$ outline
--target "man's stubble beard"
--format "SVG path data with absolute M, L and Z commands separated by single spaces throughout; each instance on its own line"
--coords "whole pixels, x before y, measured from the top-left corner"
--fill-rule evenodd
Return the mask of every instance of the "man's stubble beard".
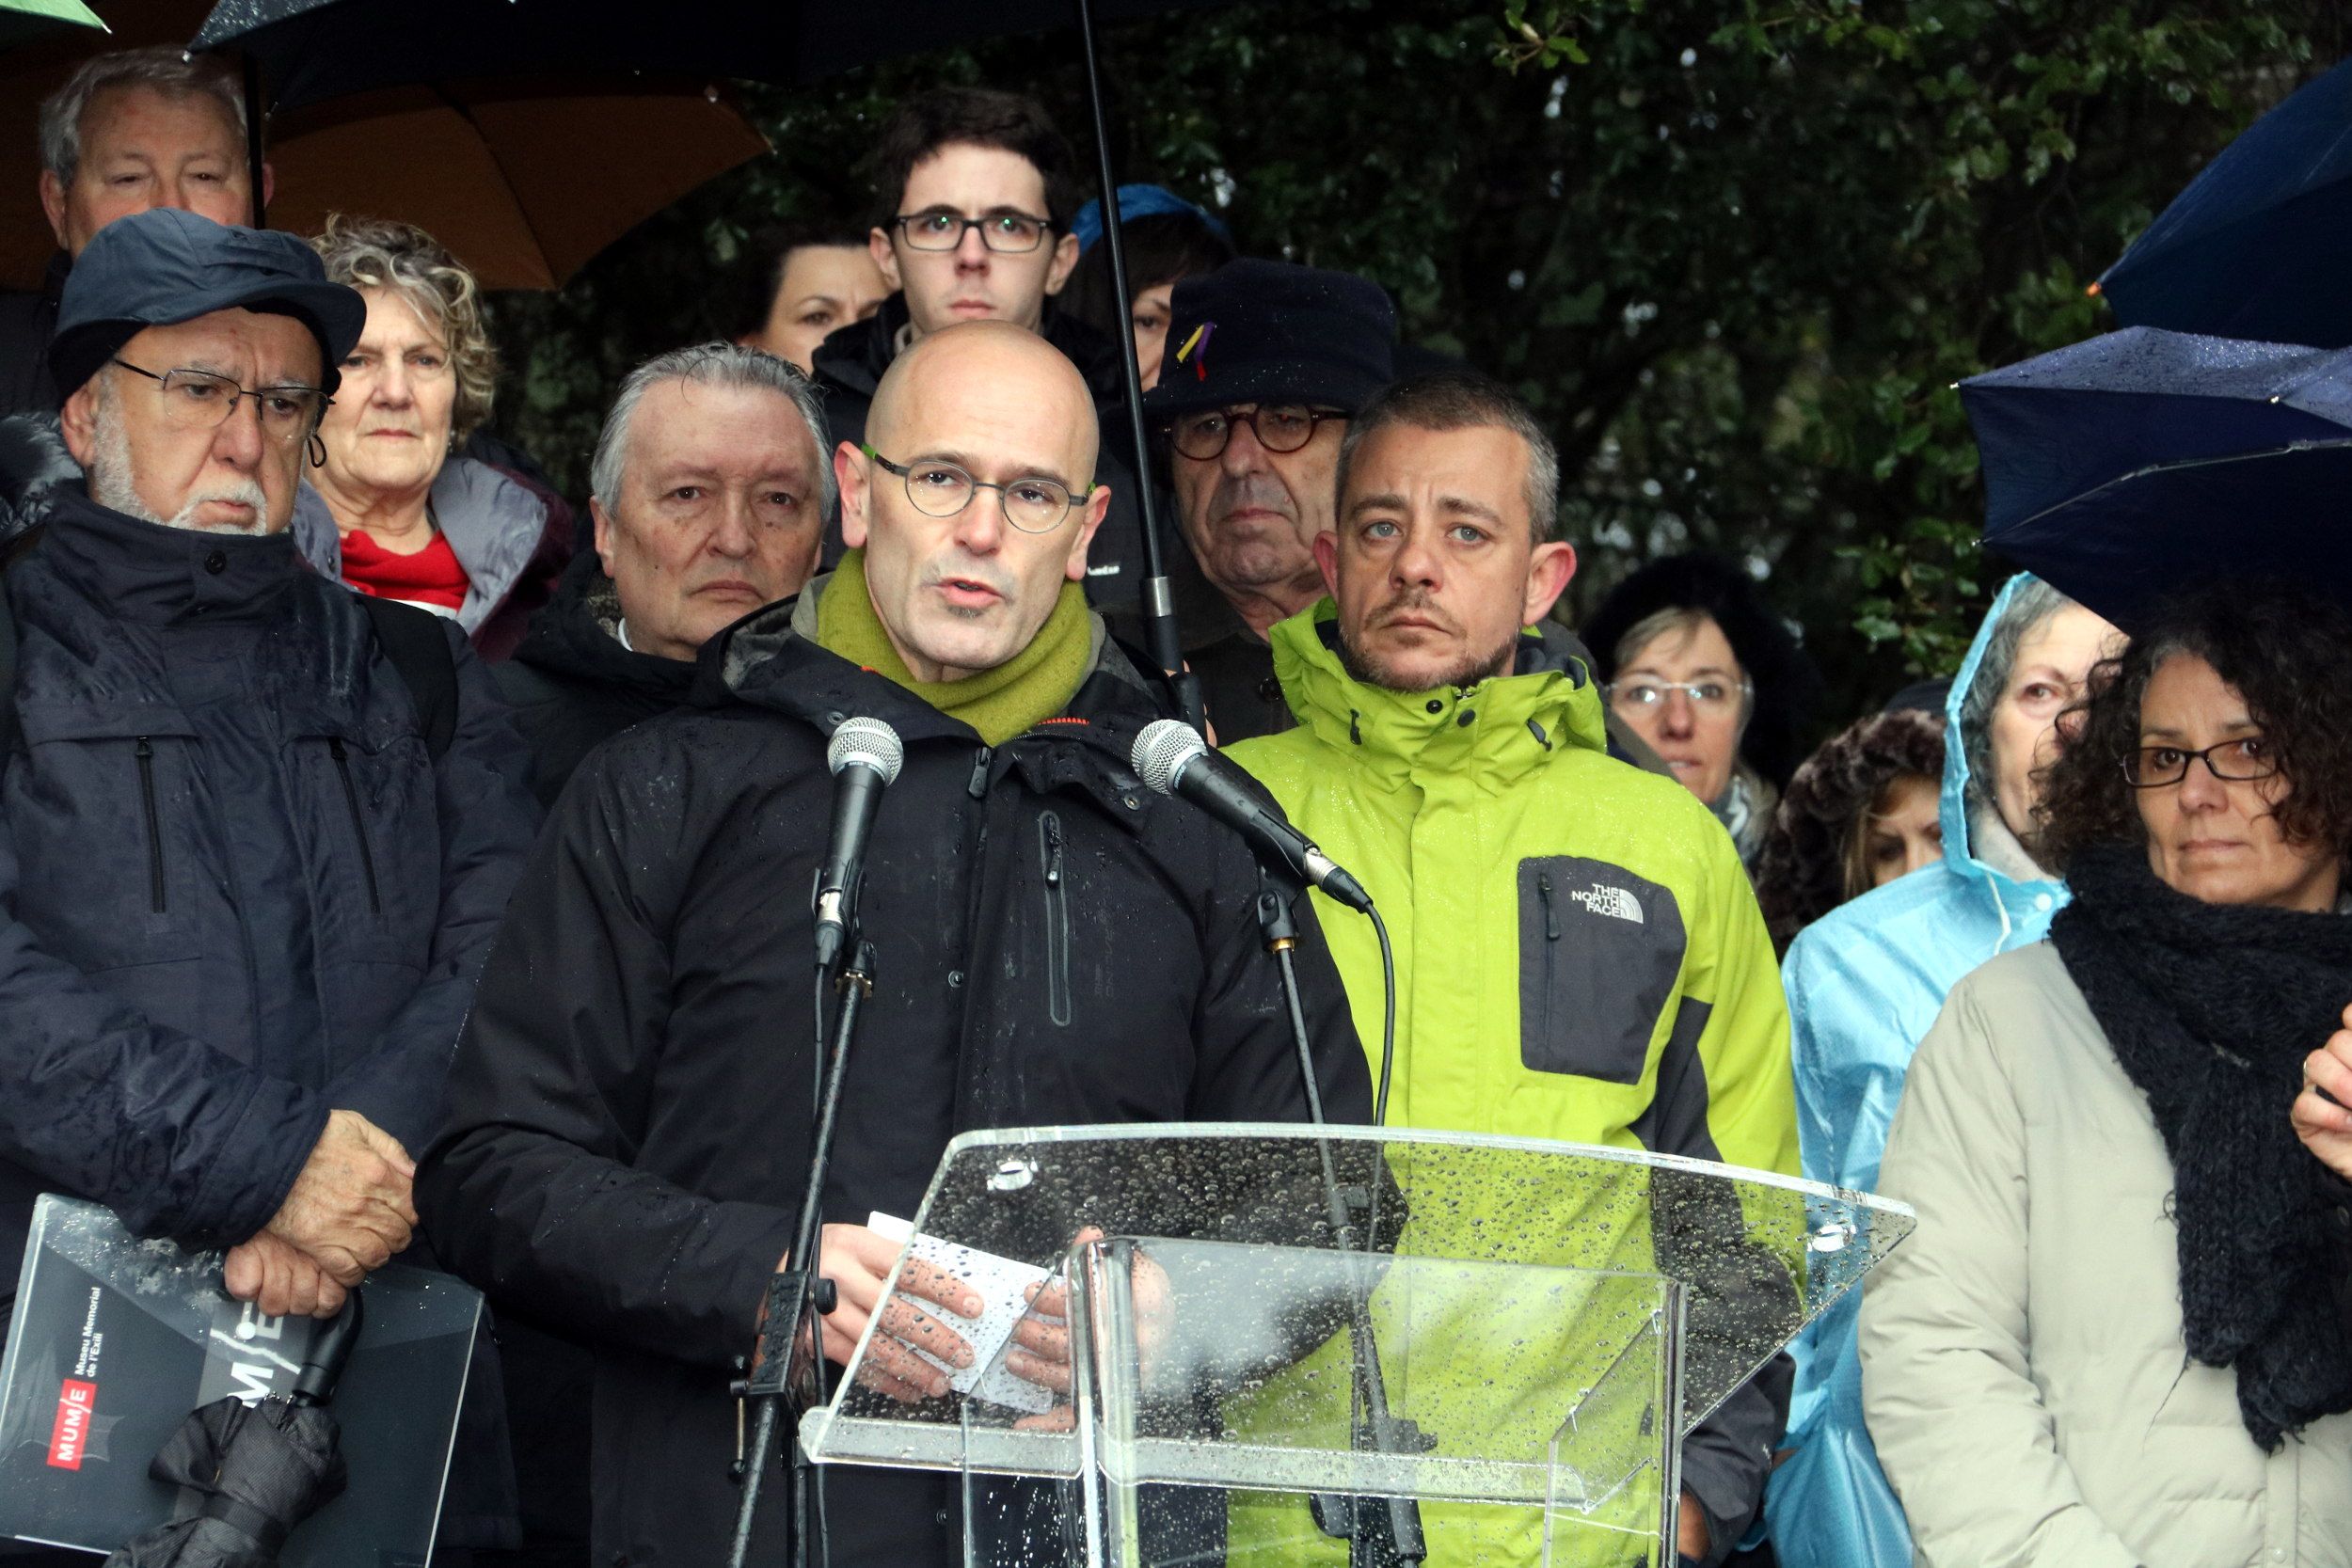
M 1483 656 L 1470 656 L 1441 671 L 1435 680 L 1406 679 L 1393 666 L 1386 666 L 1363 655 L 1343 626 L 1340 636 L 1340 656 L 1345 672 L 1359 683 L 1388 690 L 1405 692 L 1467 688 L 1508 672 L 1518 642 L 1518 632 L 1515 629 L 1501 648 Z
M 90 497 L 97 504 L 148 523 L 183 530 L 246 536 L 263 536 L 269 532 L 267 498 L 257 483 L 248 479 L 228 487 L 211 489 L 190 496 L 176 517 L 164 518 L 148 506 L 137 493 L 128 435 L 113 404 L 111 388 L 102 387 L 98 395 L 93 458 L 86 472 Z M 256 520 L 250 525 L 209 524 L 193 517 L 198 507 L 215 500 L 239 501 L 253 507 Z

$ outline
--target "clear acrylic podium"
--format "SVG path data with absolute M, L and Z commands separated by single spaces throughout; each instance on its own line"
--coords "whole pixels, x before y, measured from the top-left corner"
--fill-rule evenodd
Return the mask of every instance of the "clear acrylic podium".
M 1166 1124 L 993 1132 L 959 1137 L 943 1157 L 892 1283 L 895 1297 L 914 1256 L 966 1279 L 999 1309 L 993 1323 L 948 1319 L 985 1356 L 947 1397 L 909 1402 L 880 1391 L 863 1375 L 882 1319 L 878 1313 L 830 1403 L 803 1417 L 800 1439 L 811 1461 L 930 1468 L 961 1475 L 966 1561 L 978 1567 L 1348 1564 L 1346 1512 L 1413 1498 L 1432 1564 L 1672 1564 L 1680 1439 L 1899 1242 L 1914 1222 L 1902 1204 L 1705 1162 L 1586 1146 L 1372 1128 Z M 1370 1418 L 1367 1339 L 1391 1424 Z M 1329 1217 L 1336 1185 L 1355 1246 L 1343 1250 Z

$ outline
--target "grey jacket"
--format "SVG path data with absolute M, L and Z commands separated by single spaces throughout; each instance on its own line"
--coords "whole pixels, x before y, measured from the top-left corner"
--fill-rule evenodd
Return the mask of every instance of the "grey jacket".
M 1865 1411 L 1878 1456 L 1910 1519 L 1919 1568 L 2342 1568 L 2352 1565 L 2352 1415 L 2325 1418 L 2266 1456 L 2240 1424 L 2234 1373 L 2188 1360 L 2183 1337 L 2169 1162 L 2154 1121 L 2053 946 L 2043 942 L 1994 958 L 1961 981 L 1915 1054 L 1881 1164 L 1879 1190 L 1917 1208 L 1918 1228 L 1866 1283 L 1859 1335 Z
M 429 498 L 436 522 L 469 578 L 469 588 L 456 618 L 469 637 L 474 636 L 513 593 L 538 551 L 548 524 L 548 508 L 541 497 L 523 483 L 490 465 L 461 455 L 452 455 L 434 483 Z M 291 529 L 297 551 L 321 576 L 342 579 L 341 537 L 324 497 L 307 483 L 299 491 Z

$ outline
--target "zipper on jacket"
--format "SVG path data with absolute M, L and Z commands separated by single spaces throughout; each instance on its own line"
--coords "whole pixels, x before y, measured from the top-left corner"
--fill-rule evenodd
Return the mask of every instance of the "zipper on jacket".
M 967 792 L 970 798 L 977 800 L 984 799 L 987 793 L 988 772 L 993 751 L 985 745 L 978 750 L 967 785 Z
M 1064 842 L 1061 823 L 1057 814 L 1049 810 L 1040 815 L 1040 842 L 1045 891 L 1049 1016 L 1057 1026 L 1067 1026 L 1071 1021 L 1069 965 L 1070 935 L 1066 886 L 1064 882 Z
M 1554 1000 L 1556 990 L 1555 956 L 1561 933 L 1552 881 L 1548 871 L 1538 870 L 1535 888 L 1543 910 L 1545 937 L 1542 966 L 1542 1016 L 1546 1039 L 1549 1037 L 1557 1022 L 1554 1017 Z
M 154 791 L 154 750 L 150 737 L 142 736 L 136 738 L 135 752 L 140 779 L 143 812 L 148 842 L 151 913 L 162 914 L 167 911 L 166 870 L 160 834 L 160 824 Z
M 341 737 L 330 736 L 328 742 L 330 753 L 337 767 L 359 851 L 367 887 L 371 912 L 379 915 L 382 911 L 377 878 L 344 743 Z

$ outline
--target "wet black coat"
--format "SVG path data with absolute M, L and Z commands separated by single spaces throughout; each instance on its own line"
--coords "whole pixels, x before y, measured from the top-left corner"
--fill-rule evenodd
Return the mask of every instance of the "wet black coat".
M 1180 1119 L 1304 1119 L 1305 1099 L 1278 988 L 1251 908 L 1256 874 L 1241 844 L 1184 804 L 1151 795 L 1124 767 L 1134 733 L 1156 715 L 1114 648 L 1060 718 L 991 751 L 967 727 L 787 631 L 789 605 L 759 612 L 705 649 L 706 672 L 735 689 L 731 705 L 657 719 L 621 736 L 586 761 L 552 816 L 489 964 L 452 1080 L 449 1125 L 419 1179 L 420 1206 L 441 1254 L 493 1294 L 522 1297 L 597 1347 L 595 1562 L 703 1565 L 720 1560 L 737 1494 L 725 1473 L 738 1436 L 728 1363 L 746 1350 L 767 1278 L 786 1250 L 807 1161 L 813 1027 L 809 895 L 834 796 L 824 746 L 843 714 L 882 717 L 906 742 L 906 767 L 882 804 L 867 864 L 863 918 L 881 958 L 852 1060 L 825 1217 L 860 1223 L 875 1209 L 912 1217 L 948 1137 L 974 1128 Z M 836 1568 L 953 1562 L 949 1477 L 848 1471 L 830 1481 Z M 1337 975 L 1310 927 L 1300 965 L 1325 1102 L 1334 1120 L 1369 1119 L 1369 1080 Z M 781 1560 L 782 1488 L 773 1488 L 759 1560 Z
M 148 524 L 93 505 L 74 483 L 13 510 L 12 523 L 40 529 L 8 568 L 4 586 L 15 635 L 14 737 L 0 781 L 0 1257 L 15 1257 L 36 1193 L 57 1190 L 108 1204 L 136 1231 L 210 1246 L 243 1241 L 273 1215 L 334 1106 L 358 1110 L 412 1148 L 422 1148 L 480 964 L 536 826 L 521 748 L 484 670 L 451 627 L 459 705 L 454 738 L 437 764 L 428 753 L 406 684 L 382 653 L 358 598 L 304 567 L 287 537 L 227 537 Z
M 47 361 L 47 350 L 54 333 L 63 285 L 71 264 L 61 250 L 51 258 L 40 291 L 0 293 L 0 416 L 22 414 L 54 415 L 60 402 Z
M 1095 478 L 1112 490 L 1112 503 L 1089 550 L 1086 590 L 1090 603 L 1112 610 L 1135 603 L 1145 575 L 1145 556 L 1132 460 L 1132 426 L 1127 423 L 1119 347 L 1085 323 L 1054 309 L 1049 300 L 1041 334 L 1077 366 L 1096 404 L 1102 433 Z M 863 443 L 873 397 L 897 351 L 898 339 L 909 319 L 903 293 L 894 293 L 871 318 L 838 329 L 825 339 L 811 357 L 831 442 Z M 828 526 L 821 564 L 830 571 L 843 548 L 836 517 Z M 1163 499 L 1162 518 L 1173 519 Z
M 491 667 L 498 686 L 512 708 L 532 755 L 532 787 L 542 805 L 550 807 L 586 753 L 620 731 L 683 704 L 694 682 L 695 665 L 628 650 L 614 634 L 620 614 L 617 594 L 594 550 L 582 550 L 569 563 L 550 602 L 535 613 L 524 639 L 508 660 Z

